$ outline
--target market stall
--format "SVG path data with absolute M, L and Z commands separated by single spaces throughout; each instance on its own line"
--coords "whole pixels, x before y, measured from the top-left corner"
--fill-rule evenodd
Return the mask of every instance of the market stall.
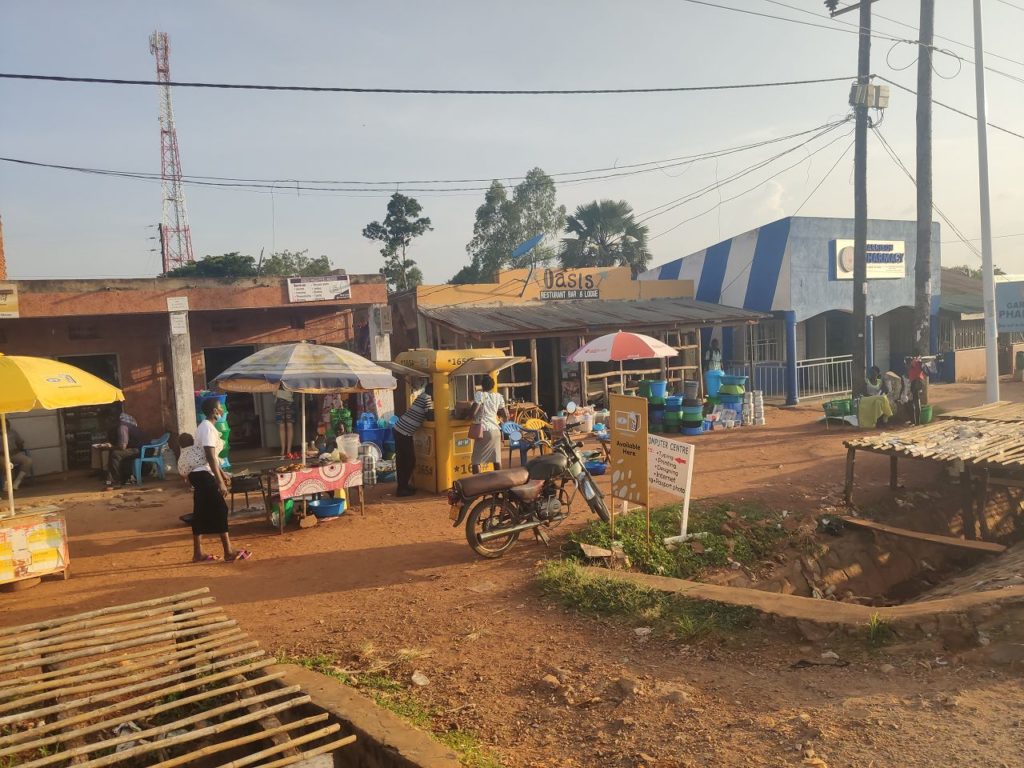
M 7 514 L 0 514 L 0 584 L 39 578 L 45 575 L 62 574 L 66 579 L 70 563 L 67 546 L 66 523 L 60 510 L 39 510 L 16 514 L 8 441 L 7 414 L 31 411 L 37 409 L 53 410 L 70 407 L 105 404 L 125 400 L 122 392 L 93 375 L 60 361 L 34 357 L 8 356 L 0 354 L 0 437 L 3 443 L 4 473 L 8 504 Z
M 346 456 L 344 461 L 320 461 L 321 452 L 315 449 L 311 453 L 319 458 L 314 466 L 309 466 L 305 400 L 306 395 L 360 393 L 383 389 L 394 390 L 398 384 L 391 372 L 352 352 L 333 347 L 302 342 L 271 347 L 259 351 L 228 368 L 213 383 L 219 390 L 241 392 L 275 392 L 282 390 L 299 394 L 302 454 L 301 460 L 295 468 L 285 472 L 269 471 L 263 487 L 268 517 L 271 513 L 273 495 L 279 500 L 278 527 L 283 532 L 286 500 L 330 493 L 338 489 L 359 487 L 361 508 L 363 503 L 362 486 L 362 462 L 355 456 Z
M 397 374 L 415 378 L 428 378 L 433 386 L 434 420 L 425 422 L 413 437 L 416 459 L 413 481 L 417 488 L 437 493 L 445 491 L 458 479 L 472 473 L 472 441 L 469 437 L 470 419 L 477 377 L 489 375 L 496 381 L 499 372 L 527 359 L 520 357 L 509 357 L 500 349 L 469 349 L 447 350 L 417 349 L 401 353 L 388 367 Z

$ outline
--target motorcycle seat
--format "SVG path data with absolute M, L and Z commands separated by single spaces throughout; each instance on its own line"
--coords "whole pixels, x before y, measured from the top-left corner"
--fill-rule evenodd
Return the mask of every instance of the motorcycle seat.
M 509 469 L 494 471 L 465 477 L 456 482 L 465 497 L 470 498 L 498 491 L 507 490 L 511 488 L 525 484 L 529 478 L 528 472 L 523 466 Z
M 510 488 L 509 491 L 516 499 L 526 502 L 532 501 L 539 496 L 544 486 L 544 481 L 540 480 L 536 480 L 517 486 Z

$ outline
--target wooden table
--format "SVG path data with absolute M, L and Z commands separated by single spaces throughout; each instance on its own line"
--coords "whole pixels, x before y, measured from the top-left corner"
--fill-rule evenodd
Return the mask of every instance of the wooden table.
M 272 512 L 271 497 L 274 493 L 273 483 L 276 483 L 276 491 L 281 503 L 278 527 L 281 534 L 284 530 L 284 503 L 286 499 L 301 497 L 343 489 L 359 488 L 360 513 L 365 515 L 365 501 L 362 476 L 363 467 L 361 459 L 349 462 L 312 466 L 293 472 L 278 473 L 272 470 L 268 471 L 270 482 L 266 483 L 266 505 L 268 520 L 272 520 Z

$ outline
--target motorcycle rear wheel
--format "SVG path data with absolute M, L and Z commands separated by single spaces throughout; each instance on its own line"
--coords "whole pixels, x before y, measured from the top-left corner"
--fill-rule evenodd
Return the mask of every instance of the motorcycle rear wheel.
M 520 532 L 511 532 L 503 536 L 485 541 L 480 541 L 479 534 L 505 527 L 511 527 L 516 523 L 508 502 L 492 498 L 484 498 L 476 503 L 469 513 L 466 523 L 466 538 L 471 548 L 480 556 L 491 559 L 500 557 L 515 544 L 519 537 Z

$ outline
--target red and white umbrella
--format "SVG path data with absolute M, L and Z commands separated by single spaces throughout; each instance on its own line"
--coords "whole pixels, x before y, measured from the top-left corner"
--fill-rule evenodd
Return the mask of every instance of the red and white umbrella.
M 605 335 L 591 341 L 567 356 L 567 363 L 591 362 L 605 362 L 673 357 L 678 354 L 677 350 L 652 337 L 641 334 L 620 331 L 615 333 Z

